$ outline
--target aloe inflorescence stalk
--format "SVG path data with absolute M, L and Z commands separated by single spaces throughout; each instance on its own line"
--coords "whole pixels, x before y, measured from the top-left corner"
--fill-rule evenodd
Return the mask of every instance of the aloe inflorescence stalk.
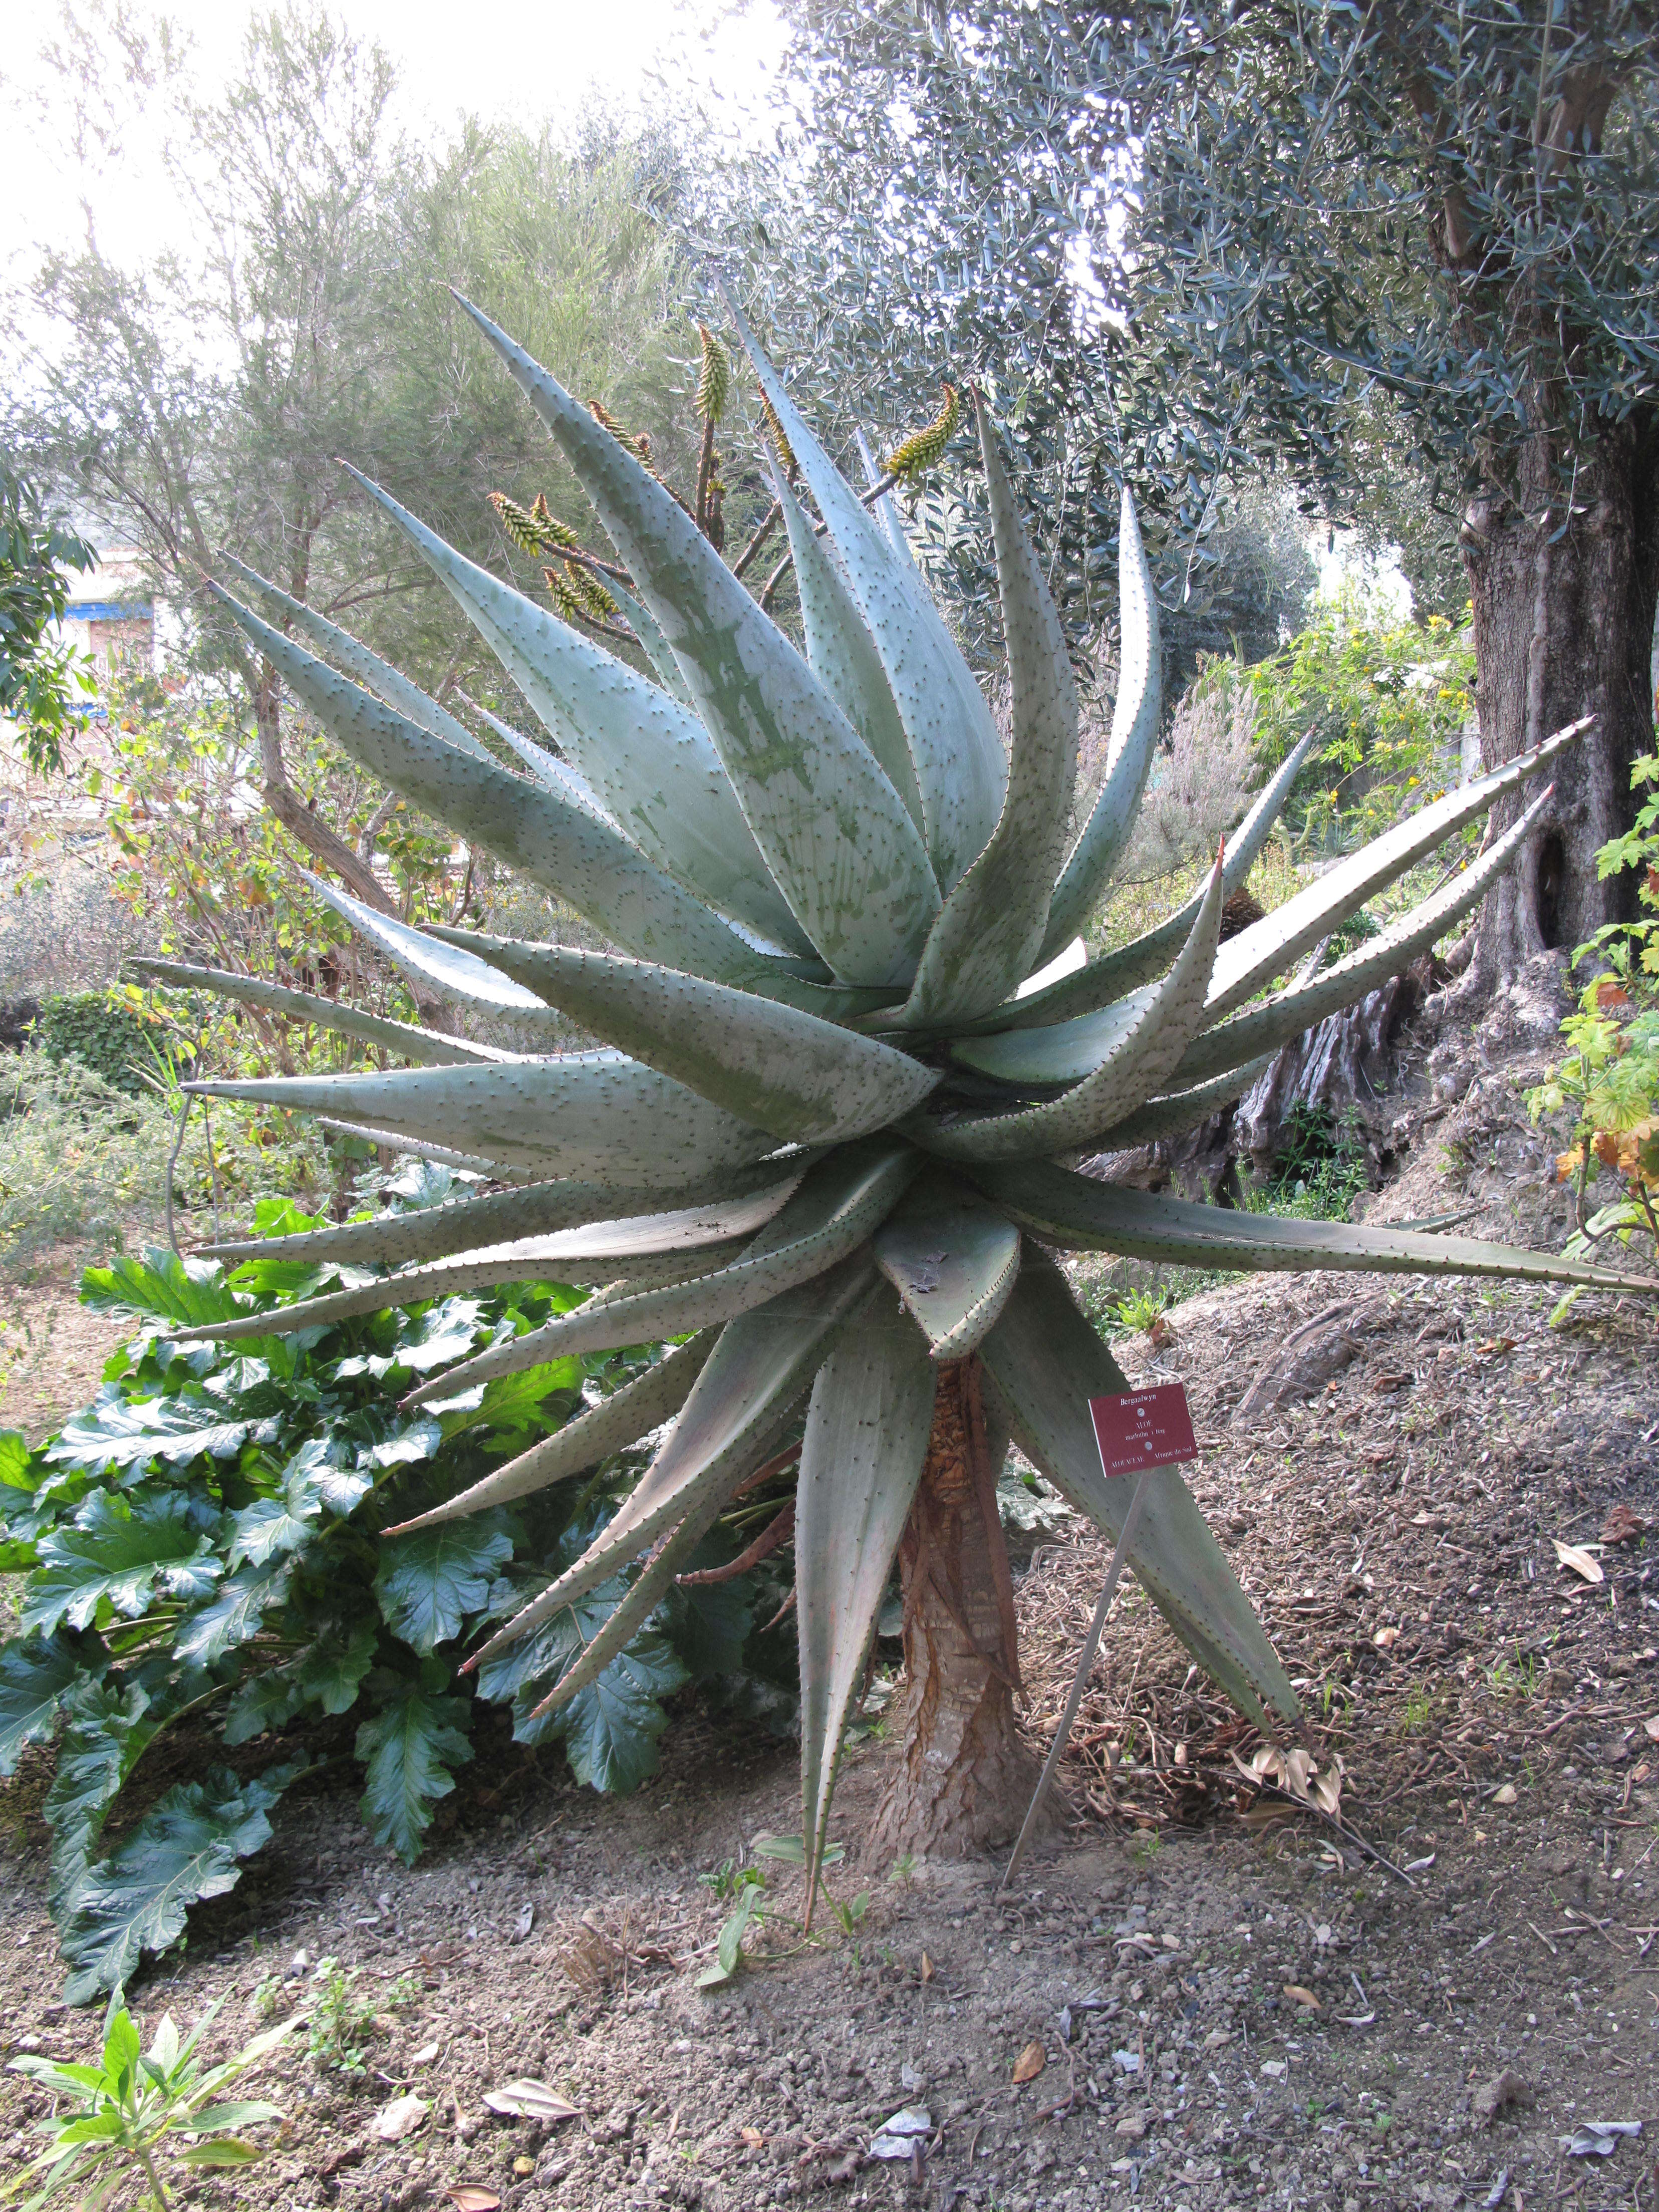
M 736 1492 L 804 1427 L 794 1526 L 802 1691 L 804 1839 L 816 1878 L 839 1747 L 952 1363 L 969 1362 L 998 1452 L 1010 1436 L 1075 1505 L 1115 1536 L 1124 1505 L 1101 1475 L 1086 1399 L 1121 1382 L 1047 1247 L 1243 1270 L 1343 1267 L 1638 1285 L 1596 1267 L 1456 1237 L 1230 1212 L 1103 1185 L 1063 1164 L 1067 1156 L 1180 1130 L 1240 1092 L 1266 1054 L 1401 969 L 1476 903 L 1527 835 L 1530 812 L 1446 887 L 1325 973 L 1262 994 L 1369 897 L 1547 765 L 1577 729 L 1423 809 L 1223 945 L 1222 904 L 1244 880 L 1308 751 L 1298 747 L 1258 797 L 1188 905 L 1139 939 L 1023 997 L 1019 987 L 1070 942 L 1102 895 L 1131 833 L 1159 725 L 1158 612 L 1131 500 L 1121 501 L 1122 673 L 1104 787 L 1073 836 L 1078 711 L 1064 639 L 981 398 L 974 396 L 1000 580 L 1012 713 L 1009 746 L 924 584 L 889 500 L 864 501 L 842 479 L 745 329 L 744 341 L 787 459 L 773 473 L 799 580 L 805 652 L 773 624 L 640 457 L 480 313 L 468 309 L 583 484 L 631 582 L 623 608 L 659 673 L 655 682 L 457 552 L 372 483 L 363 487 L 477 626 L 546 727 L 547 746 L 508 733 L 528 772 L 510 772 L 434 701 L 312 614 L 300 625 L 316 653 L 221 589 L 224 608 L 343 748 L 368 771 L 568 902 L 615 947 L 605 952 L 399 923 L 330 888 L 322 895 L 422 990 L 553 1037 L 572 1018 L 606 1042 L 605 1051 L 509 1054 L 412 1030 L 404 1069 L 200 1086 L 213 1094 L 314 1112 L 491 1167 L 512 1188 L 421 1213 L 217 1249 L 386 1272 L 286 1310 L 283 1329 L 526 1277 L 607 1285 L 602 1295 L 421 1385 L 411 1401 L 434 1401 L 557 1355 L 684 1339 L 616 1395 L 410 1526 L 471 1513 L 573 1477 L 668 1425 L 645 1474 L 586 1552 L 474 1656 L 487 1662 L 629 1563 L 643 1562 L 624 1601 L 550 1694 L 555 1707 L 595 1678 L 636 1633 Z M 1172 1468 L 1159 1474 L 1131 1553 L 1137 1576 L 1195 1657 L 1249 1716 L 1295 1715 L 1291 1683 L 1190 1495 Z M 270 1314 L 181 1334 L 267 1334 Z M 818 511 L 821 535 L 788 483 L 792 461 Z M 236 569 L 280 620 L 291 602 Z

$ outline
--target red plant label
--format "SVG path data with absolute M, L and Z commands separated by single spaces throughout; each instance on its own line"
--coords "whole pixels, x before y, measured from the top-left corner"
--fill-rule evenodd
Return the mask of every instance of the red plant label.
M 1139 1473 L 1152 1467 L 1193 1460 L 1198 1456 L 1198 1448 L 1183 1385 L 1176 1383 L 1091 1398 L 1089 1404 L 1104 1474 L 1109 1477 Z

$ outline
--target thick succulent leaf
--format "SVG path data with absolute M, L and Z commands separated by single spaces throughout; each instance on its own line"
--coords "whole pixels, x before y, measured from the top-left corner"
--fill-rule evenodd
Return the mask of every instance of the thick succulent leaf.
M 884 769 L 915 823 L 923 826 L 922 804 L 904 728 L 875 643 L 828 549 L 804 514 L 783 473 L 775 464 L 771 479 L 785 521 L 800 603 L 808 662 Z
M 696 714 L 602 647 L 455 551 L 368 478 L 356 478 L 403 530 L 474 623 L 612 819 L 646 856 L 707 902 L 794 951 L 811 950 L 770 876 L 708 732 Z
M 202 1783 L 176 1784 L 148 1812 L 107 1859 L 88 1869 L 77 1891 L 74 1915 L 59 1933 L 59 1953 L 72 1970 L 64 1991 L 64 2002 L 76 2006 L 131 1980 L 144 1953 L 165 1950 L 183 1931 L 189 1905 L 228 1892 L 240 1878 L 240 1862 L 261 1847 L 272 1832 L 267 1814 L 280 1790 L 264 1781 L 242 1782 L 227 1769 L 215 1768 Z
M 462 694 L 465 702 L 541 782 L 572 799 L 583 811 L 611 826 L 617 826 L 589 783 L 569 763 Z
M 618 1658 L 672 1589 L 676 1575 L 684 1568 L 724 1508 L 724 1500 L 717 1494 L 703 1501 L 653 1553 L 614 1610 L 548 1693 L 532 1708 L 530 1717 L 536 1721 L 557 1712 L 593 1685 Z
M 1249 1061 L 1207 1084 L 1154 1097 L 1103 1132 L 1094 1142 L 1102 1153 L 1149 1145 L 1192 1128 L 1243 1096 L 1273 1062 L 1271 1053 Z
M 854 430 L 854 441 L 866 476 L 866 492 L 863 501 L 879 522 L 902 569 L 916 579 L 919 586 L 925 589 L 919 565 L 890 489 L 871 501 L 868 492 L 882 481 L 886 472 L 880 466 L 862 428 Z
M 1060 1273 L 1046 1255 L 1031 1249 L 1010 1304 L 981 1349 L 986 1371 L 1021 1450 L 1066 1498 L 1115 1541 L 1133 1495 L 1133 1482 L 1104 1476 L 1088 1406 L 1090 1397 L 1126 1391 L 1130 1386 L 1095 1330 L 1079 1311 Z M 1176 1468 L 1168 1466 L 1154 1473 L 1129 1556 L 1134 1572 L 1177 1635 L 1244 1712 L 1266 1728 L 1268 1708 L 1290 1720 L 1298 1713 L 1295 1695 L 1267 1637 Z
M 758 380 L 777 412 L 837 553 L 849 590 L 873 639 L 903 726 L 921 797 L 927 850 L 940 886 L 948 891 L 988 844 L 1002 809 L 1008 765 L 985 699 L 913 564 L 897 556 L 889 538 L 831 463 L 728 296 L 728 305 Z
M 1058 1099 L 1017 1113 L 945 1126 L 914 1115 L 907 1127 L 929 1151 L 955 1159 L 1004 1159 L 1054 1152 L 1086 1144 L 1164 1085 L 1204 1018 L 1206 994 L 1218 938 L 1223 904 L 1219 862 L 1212 872 L 1200 916 L 1166 979 L 1134 1005 L 1132 1018 L 1117 1026 L 1091 1073 Z M 1033 1033 L 1018 1033 L 1008 1043 L 1024 1045 Z
M 985 848 L 954 885 L 929 933 L 909 999 L 896 1020 L 900 1027 L 928 1027 L 983 1014 L 1000 1003 L 1030 970 L 1046 939 L 1050 889 L 1060 854 L 1077 768 L 1078 708 L 1064 632 L 1018 509 L 983 398 L 975 393 L 979 434 L 987 477 L 1012 693 L 1012 744 L 1006 799 L 995 831 Z
M 1071 941 L 1085 922 L 1133 831 L 1155 746 L 1162 711 L 1161 639 L 1155 588 L 1146 557 L 1133 501 L 1126 484 L 1121 501 L 1119 579 L 1121 660 L 1105 782 L 1053 889 L 1046 933 L 1034 966 L 1041 966 Z
M 454 1790 L 453 1769 L 471 1760 L 473 1750 L 465 1733 L 469 1711 L 464 1699 L 441 1695 L 421 1681 L 402 1681 L 380 1711 L 359 1727 L 353 1749 L 366 1768 L 366 1786 L 360 1808 L 376 1843 L 392 1847 L 407 1864 L 418 1856 L 436 1803 Z
M 1486 854 L 1377 938 L 1369 940 L 1342 959 L 1269 1002 L 1197 1037 L 1188 1049 L 1171 1079 L 1187 1086 L 1277 1048 L 1403 971 L 1482 898 L 1491 883 L 1505 869 L 1534 828 L 1553 794 L 1547 789 Z
M 215 585 L 214 595 L 350 757 L 467 838 L 563 898 L 614 942 L 642 957 L 672 957 L 699 973 L 722 975 L 750 963 L 753 955 L 734 931 L 645 857 L 620 833 L 561 794 L 448 744 L 379 702 L 245 609 Z
M 401 972 L 453 1000 L 490 1014 L 506 1013 L 533 1028 L 538 1016 L 549 1020 L 553 1012 L 535 992 L 447 939 L 430 936 L 392 916 L 388 916 L 307 872 L 301 872 L 313 891 L 386 956 Z
M 797 1490 L 795 1542 L 801 1701 L 803 1834 L 806 1850 L 807 1923 L 810 1927 L 842 1740 L 852 1703 L 860 1688 L 889 1575 L 926 1460 L 933 1410 L 936 1372 L 918 1329 L 889 1291 L 872 1298 L 842 1332 L 817 1375 L 810 1401 Z
M 1292 1219 L 1182 1201 L 1103 1183 L 1043 1162 L 1032 1161 L 974 1170 L 975 1182 L 1014 1219 L 1048 1242 L 1066 1249 L 1106 1251 L 1150 1261 L 1243 1271 L 1321 1268 L 1503 1277 L 1523 1280 L 1571 1283 L 1655 1295 L 1659 1282 L 1542 1253 L 1475 1239 L 1388 1226 Z
M 477 311 L 468 307 L 564 452 L 672 645 L 771 876 L 807 938 L 839 979 L 860 984 L 908 982 L 939 898 L 923 842 L 879 763 L 809 668 L 660 484 L 523 351 Z
M 905 1146 L 875 1141 L 842 1148 L 811 1173 L 789 1202 L 732 1264 L 677 1286 L 596 1299 L 520 1337 L 507 1340 L 411 1394 L 412 1405 L 552 1358 L 587 1353 L 708 1328 L 750 1312 L 835 1267 L 866 1241 L 897 1202 L 921 1165 L 916 1155 Z
M 423 1528 L 520 1498 L 582 1472 L 649 1434 L 679 1411 L 714 1347 L 715 1332 L 702 1332 L 553 1434 L 455 1496 L 420 1516 L 385 1532 L 388 1535 Z
M 477 1664 L 550 1619 L 565 1605 L 594 1587 L 664 1533 L 730 1497 L 739 1483 L 764 1462 L 824 1356 L 829 1341 L 869 1294 L 878 1278 L 866 1252 L 856 1252 L 831 1272 L 726 1324 L 665 1443 L 634 1491 L 579 1561 L 487 1644 L 470 1664 Z
M 520 946 L 507 939 L 474 937 L 493 967 L 516 979 L 602 1039 L 784 1141 L 843 1140 L 879 1129 L 899 1119 L 937 1085 L 938 1073 L 890 1046 L 773 1000 L 628 957 L 554 945 Z M 440 949 L 453 957 L 472 959 L 447 944 Z
M 813 1155 L 728 1171 L 709 1186 L 661 1194 L 571 1182 L 547 1182 L 366 1221 L 274 1238 L 228 1242 L 203 1249 L 204 1257 L 397 1267 L 436 1259 L 501 1240 L 510 1232 L 528 1236 L 586 1230 L 580 1249 L 594 1253 L 682 1249 L 756 1231 L 787 1201 Z M 234 1301 L 226 1302 L 227 1317 L 234 1317 Z
M 665 689 L 683 705 L 696 714 L 696 704 L 669 641 L 653 614 L 630 592 L 612 577 L 607 577 L 605 587 L 616 601 Z
M 144 956 L 130 963 L 136 973 L 153 981 L 205 991 L 364 1042 L 422 1065 L 486 1064 L 514 1057 L 496 1048 L 374 1015 L 323 997 L 298 992 L 252 976 Z
M 320 653 L 373 693 L 420 726 L 460 750 L 482 758 L 489 757 L 475 734 L 461 721 L 395 668 L 331 622 L 222 549 L 218 561 L 254 593 L 284 628 L 296 631 Z
M 1200 910 L 1206 886 L 1202 884 L 1183 905 L 1144 935 L 1088 963 L 1084 969 L 1060 978 L 974 1024 L 975 1031 L 1000 1030 L 1048 1025 L 1105 1007 L 1127 993 L 1163 973 L 1187 939 Z M 1316 741 L 1316 732 L 1309 732 L 1292 750 L 1226 841 L 1223 874 L 1224 897 L 1243 884 Z
M 410 1136 L 406 1133 L 324 1115 L 318 1117 L 318 1127 L 386 1150 L 508 1184 L 526 1185 L 546 1179 L 549 1168 L 544 1161 L 533 1169 L 521 1169 L 510 1164 Z
M 1212 1020 L 1244 1002 L 1265 982 L 1290 965 L 1380 890 L 1484 811 L 1497 799 L 1523 784 L 1580 737 L 1595 719 L 1588 715 L 1553 734 L 1533 751 L 1426 805 L 1328 870 L 1304 890 L 1229 941 L 1218 957 L 1209 1011 Z
M 956 1360 L 972 1353 L 997 1318 L 1012 1290 L 1019 1263 L 1019 1235 L 1014 1225 L 969 1188 L 931 1176 L 908 1196 L 876 1233 L 873 1248 L 877 1263 L 924 1334 L 934 1361 Z
M 905 994 L 902 986 L 855 987 L 819 981 L 794 972 L 781 959 L 755 952 L 747 965 L 721 979 L 726 986 L 835 1024 L 861 1023 L 902 1000 Z M 475 954 L 526 983 L 550 1003 L 553 1003 L 565 947 L 538 942 L 502 939 L 444 925 L 429 925 L 426 935 Z
M 777 1141 L 667 1078 L 616 1054 L 594 1053 L 521 1060 L 487 1067 L 419 1068 L 375 1073 L 216 1082 L 188 1086 L 204 1094 L 360 1121 L 428 1146 L 482 1145 L 489 1160 L 599 1181 L 671 1187 L 763 1157 Z

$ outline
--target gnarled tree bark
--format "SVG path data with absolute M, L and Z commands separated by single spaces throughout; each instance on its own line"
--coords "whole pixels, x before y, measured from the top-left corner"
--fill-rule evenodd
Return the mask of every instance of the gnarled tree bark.
M 900 1854 L 959 1857 L 1015 1838 L 1035 1788 L 1040 1765 L 1018 1730 L 1013 1698 L 1020 1687 L 1011 1578 L 994 1491 L 1007 1440 L 988 1424 L 977 1356 L 941 1367 L 927 1460 L 899 1554 L 904 1605 L 904 1675 L 894 1716 L 900 1748 L 866 1846 L 874 1859 Z

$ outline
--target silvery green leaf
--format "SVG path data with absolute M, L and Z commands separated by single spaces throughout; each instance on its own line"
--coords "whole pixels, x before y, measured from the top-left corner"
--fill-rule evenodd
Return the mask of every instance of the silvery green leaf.
M 1588 715 L 1557 732 L 1530 753 L 1419 810 L 1329 869 L 1303 891 L 1225 944 L 1218 957 L 1208 1012 L 1212 1020 L 1244 1002 L 1266 981 L 1291 964 L 1380 890 L 1487 809 L 1496 799 L 1525 783 L 1582 735 L 1595 718 Z
M 1078 707 L 1064 633 L 1016 503 L 984 399 L 975 392 L 979 434 L 988 484 L 1011 687 L 1012 736 L 1006 798 L 995 830 L 987 846 L 952 888 L 927 937 L 909 999 L 896 1020 L 899 1027 L 925 1027 L 983 1014 L 1003 1001 L 1030 970 L 1045 940 L 1051 885 L 1060 854 L 1077 769 Z
M 935 1362 L 959 1359 L 973 1352 L 994 1324 L 1012 1289 L 1019 1265 L 1019 1234 L 1010 1221 L 968 1188 L 931 1176 L 911 1192 L 875 1234 L 875 1261 L 924 1334 Z
M 673 1349 L 639 1376 L 549 1437 L 460 1492 L 423 1514 L 385 1532 L 393 1534 L 516 1500 L 589 1468 L 650 1433 L 678 1412 L 713 1348 L 716 1333 L 708 1330 Z
M 1156 594 L 1131 495 L 1126 484 L 1121 500 L 1119 572 L 1121 664 L 1104 785 L 1053 890 L 1046 934 L 1035 964 L 1040 966 L 1069 943 L 1086 921 L 1129 838 L 1143 794 L 1162 714 L 1161 641 Z
M 927 851 L 940 886 L 948 890 L 983 849 L 1001 811 L 1008 769 L 1003 748 L 983 696 L 913 564 L 897 556 L 890 540 L 824 453 L 728 295 L 726 302 L 758 379 L 780 417 L 840 560 L 848 586 L 874 641 L 905 732 L 921 803 Z
M 491 1014 L 507 1013 L 533 1029 L 538 1017 L 549 1018 L 552 1011 L 535 992 L 507 976 L 499 966 L 481 959 L 447 938 L 432 937 L 398 919 L 385 915 L 307 871 L 300 872 L 312 891 L 386 956 L 401 972 L 453 1000 Z
M 771 878 L 709 736 L 695 713 L 591 639 L 458 553 L 368 479 L 358 481 L 408 536 L 481 633 L 614 822 L 647 858 L 707 902 L 794 951 L 811 951 Z
M 522 947 L 508 939 L 474 937 L 494 964 L 533 1001 L 538 995 L 598 1036 L 782 1140 L 815 1142 L 849 1139 L 888 1126 L 927 1095 L 938 1083 L 938 1073 L 892 1047 L 774 1000 L 623 957 L 551 945 Z M 449 942 L 435 951 L 483 967 Z
M 318 1127 L 396 1154 L 401 1154 L 505 1183 L 526 1185 L 546 1179 L 548 1170 L 544 1164 L 537 1169 L 520 1169 L 512 1164 L 411 1137 L 407 1133 L 319 1114 Z
M 971 1026 L 977 1033 L 1053 1024 L 1106 1006 L 1127 992 L 1163 973 L 1188 935 L 1206 888 L 1202 884 L 1184 904 L 1157 926 L 1127 945 L 1087 963 L 1085 968 L 996 1011 Z M 1243 884 L 1317 737 L 1312 731 L 1297 744 L 1225 842 L 1223 881 L 1224 898 Z
M 1318 1268 L 1502 1277 L 1540 1282 L 1567 1282 L 1653 1296 L 1659 1288 L 1654 1278 L 1627 1275 L 1543 1253 L 1465 1237 L 1379 1225 L 1296 1219 L 1191 1203 L 1101 1182 L 1038 1160 L 975 1168 L 973 1177 L 995 1203 L 1036 1235 L 1064 1249 L 1108 1251 L 1138 1259 L 1241 1271 Z
M 685 1245 L 717 1241 L 724 1236 L 752 1233 L 787 1201 L 814 1155 L 806 1154 L 726 1171 L 699 1187 L 661 1192 L 573 1182 L 550 1182 L 393 1215 L 275 1238 L 234 1241 L 203 1248 L 204 1257 L 396 1266 L 430 1260 L 501 1240 L 510 1234 L 549 1235 L 568 1229 L 592 1231 L 582 1249 L 599 1251 L 613 1229 L 612 1251 L 648 1249 L 656 1234 Z
M 612 827 L 617 826 L 590 785 L 571 764 L 489 711 L 459 694 L 463 701 L 543 783 L 572 799 L 584 811 Z
M 1087 1401 L 1130 1388 L 1104 1343 L 1077 1309 L 1059 1268 L 1040 1250 L 1028 1249 L 1015 1294 L 981 1349 L 988 1379 L 1022 1451 L 1056 1488 L 1115 1541 L 1135 1486 L 1104 1477 Z M 1297 1700 L 1267 1637 L 1175 1466 L 1153 1475 L 1129 1559 L 1138 1578 L 1181 1639 L 1243 1712 L 1266 1729 L 1267 1708 L 1291 1720 L 1297 1716 Z
M 487 1067 L 410 1068 L 375 1073 L 216 1082 L 186 1086 L 203 1094 L 356 1120 L 423 1145 L 487 1146 L 479 1157 L 517 1166 L 629 1184 L 673 1186 L 764 1156 L 777 1141 L 665 1077 L 615 1054 L 592 1053 L 519 1060 Z
M 923 1469 L 933 1419 L 936 1374 L 920 1332 L 888 1291 L 871 1299 L 845 1327 L 816 1379 L 810 1403 L 797 1488 L 795 1544 L 801 1698 L 803 1828 L 806 1856 L 806 1924 L 810 1928 L 843 1736 L 852 1703 L 862 1686 L 866 1658 L 892 1564 Z
M 421 727 L 464 751 L 486 758 L 485 750 L 467 726 L 392 666 L 331 622 L 222 550 L 218 561 L 297 632 L 359 683 Z
M 829 1340 L 868 1296 L 878 1278 L 866 1253 L 856 1252 L 830 1273 L 726 1325 L 671 1432 L 639 1484 L 579 1561 L 483 1648 L 477 1663 L 540 1625 L 652 1544 L 664 1530 L 678 1526 L 717 1499 L 723 1505 L 738 1485 L 766 1459 L 824 1356 Z
M 614 1295 L 592 1301 L 520 1337 L 506 1340 L 410 1395 L 413 1404 L 552 1358 L 611 1349 L 710 1327 L 753 1310 L 834 1267 L 866 1240 L 897 1201 L 921 1164 L 915 1153 L 898 1143 L 872 1141 L 840 1148 L 809 1174 L 787 1206 L 757 1234 L 742 1256 L 723 1267 L 670 1289 Z
M 683 705 L 695 714 L 696 707 L 670 645 L 659 625 L 647 608 L 613 577 L 607 577 L 605 586 L 617 603 L 665 689 Z
M 802 659 L 660 484 L 526 354 L 477 310 L 467 307 L 563 450 L 672 647 L 772 878 L 812 945 L 840 980 L 855 983 L 907 982 L 939 898 L 921 839 L 878 763 Z
M 1205 995 L 1216 953 L 1222 910 L 1221 869 L 1213 868 L 1200 916 L 1165 980 L 1133 1004 L 1131 1017 L 1115 1026 L 1090 1074 L 1056 1100 L 1013 1113 L 946 1125 L 914 1115 L 906 1127 L 916 1141 L 940 1157 L 961 1160 L 1007 1159 L 1085 1146 L 1165 1083 L 1205 1017 Z M 1035 1052 L 1050 1032 L 1018 1032 L 1006 1040 L 980 1040 L 979 1050 L 1000 1044 Z
M 339 1001 L 296 991 L 248 975 L 140 955 L 129 963 L 136 973 L 149 980 L 185 988 L 204 990 L 369 1043 L 422 1065 L 485 1064 L 513 1057 L 497 1048 L 365 1012 Z
M 781 507 L 792 556 L 809 664 L 883 766 L 915 823 L 923 823 L 922 805 L 903 725 L 873 640 L 830 554 L 803 514 L 782 471 L 775 463 L 771 471 L 775 494 Z
M 382 703 L 260 620 L 215 585 L 212 593 L 350 757 L 465 836 L 563 898 L 614 942 L 645 957 L 667 952 L 698 973 L 720 974 L 750 964 L 753 955 L 736 933 L 647 859 L 623 836 L 562 795 L 438 739 Z
M 1251 1060 L 1207 1083 L 1153 1097 L 1101 1133 L 1093 1142 L 1101 1153 L 1146 1146 L 1192 1128 L 1243 1096 L 1272 1064 L 1272 1054 Z
M 1548 804 L 1553 792 L 1547 790 L 1486 854 L 1376 938 L 1367 941 L 1341 960 L 1267 1003 L 1195 1038 L 1175 1072 L 1173 1082 L 1188 1086 L 1274 1050 L 1405 970 L 1483 897 L 1489 885 L 1509 865 Z

